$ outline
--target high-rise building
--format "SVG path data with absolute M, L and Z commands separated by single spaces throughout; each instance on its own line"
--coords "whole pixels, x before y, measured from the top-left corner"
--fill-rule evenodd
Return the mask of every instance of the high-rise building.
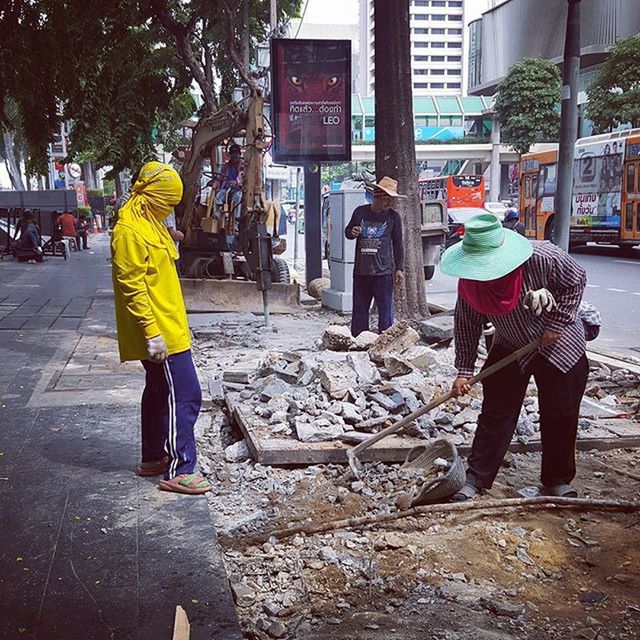
M 466 67 L 466 33 L 465 6 L 470 0 L 408 0 L 410 4 L 410 22 L 411 56 L 413 92 L 415 96 L 431 94 L 446 95 L 465 95 L 467 76 Z M 360 0 L 360 92 L 365 95 L 375 94 L 374 4 L 374 0 Z

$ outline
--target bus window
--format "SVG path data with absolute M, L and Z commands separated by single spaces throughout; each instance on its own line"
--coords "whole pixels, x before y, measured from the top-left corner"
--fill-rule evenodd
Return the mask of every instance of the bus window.
M 526 229 L 530 229 L 530 207 L 527 206 L 525 209 L 525 216 L 524 225 Z M 528 185 L 529 183 L 528 178 L 527 176 L 527 180 L 526 184 Z
M 538 175 L 533 175 L 531 179 L 532 183 L 532 185 L 531 194 L 534 199 L 535 197 L 536 199 L 537 195 Z
M 640 206 L 636 201 L 636 232 L 640 232 Z
M 526 175 L 528 176 L 525 176 L 525 198 L 528 199 L 531 197 L 530 184 L 530 176 Z
M 625 231 L 633 231 L 633 202 L 626 203 L 625 214 Z
M 631 193 L 635 191 L 635 164 L 630 162 L 627 166 L 626 181 L 626 192 Z

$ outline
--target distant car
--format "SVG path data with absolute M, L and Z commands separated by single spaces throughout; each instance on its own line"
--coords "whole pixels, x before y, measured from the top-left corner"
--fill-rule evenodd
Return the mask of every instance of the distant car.
M 497 215 L 488 209 L 480 207 L 465 207 L 461 208 L 447 208 L 449 229 L 445 243 L 446 249 L 460 241 L 464 235 L 464 224 L 471 218 L 477 215 L 485 213 Z
M 497 217 L 501 222 L 504 221 L 506 211 L 510 208 L 502 202 L 484 202 L 484 208 Z

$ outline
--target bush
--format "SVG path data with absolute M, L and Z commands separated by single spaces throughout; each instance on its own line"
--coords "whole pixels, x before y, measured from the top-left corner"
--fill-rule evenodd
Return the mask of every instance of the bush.
M 77 208 L 78 217 L 82 215 L 85 215 L 89 219 L 92 215 L 92 211 L 90 206 L 83 205 L 79 205 Z
M 103 189 L 88 189 L 87 192 L 88 196 L 100 197 L 104 197 L 104 193 Z

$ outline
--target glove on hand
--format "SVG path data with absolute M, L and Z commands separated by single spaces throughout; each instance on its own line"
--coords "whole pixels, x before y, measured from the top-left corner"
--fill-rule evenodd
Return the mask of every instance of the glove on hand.
M 162 363 L 168 356 L 168 348 L 161 334 L 147 340 L 147 349 L 150 361 L 156 363 Z
M 556 302 L 551 292 L 544 288 L 537 290 L 529 290 L 526 295 L 523 304 L 524 308 L 529 310 L 537 316 L 540 316 L 543 311 L 551 311 L 556 306 Z

